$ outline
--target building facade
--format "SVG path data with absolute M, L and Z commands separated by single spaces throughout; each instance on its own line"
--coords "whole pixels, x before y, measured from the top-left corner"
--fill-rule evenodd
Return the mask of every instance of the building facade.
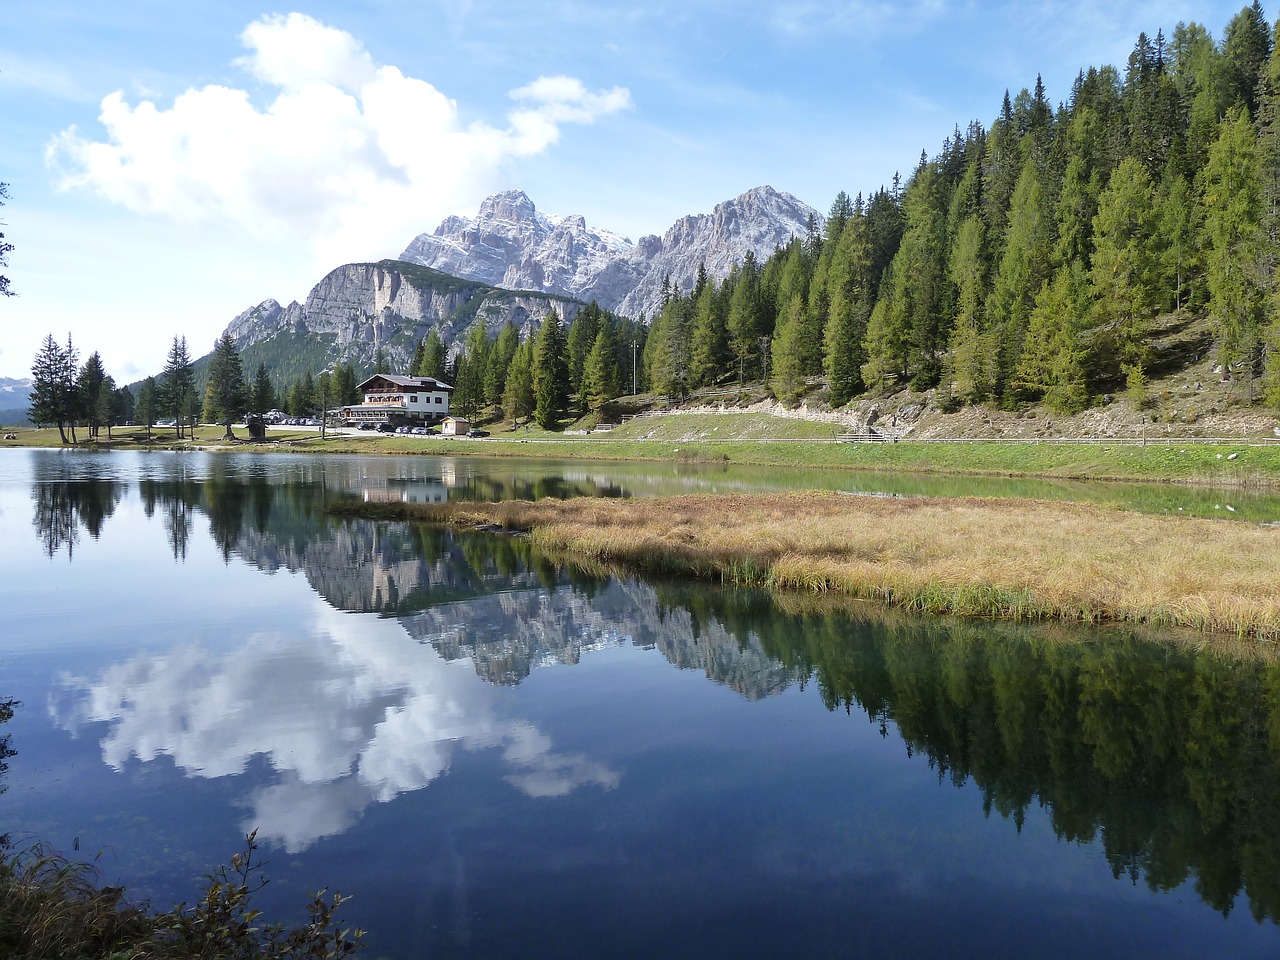
M 342 407 L 340 417 L 355 424 L 372 423 L 411 426 L 435 424 L 449 414 L 450 397 L 453 390 L 451 385 L 430 377 L 415 377 L 386 374 L 375 374 L 358 385 L 364 399 L 362 404 Z

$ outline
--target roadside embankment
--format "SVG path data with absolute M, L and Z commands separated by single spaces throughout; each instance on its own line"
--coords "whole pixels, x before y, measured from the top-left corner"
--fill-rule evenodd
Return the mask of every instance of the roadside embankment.
M 1280 570 L 1280 529 L 1178 517 L 1158 517 L 1086 505 L 1037 501 L 964 499 L 877 499 L 822 492 L 748 495 L 702 495 L 640 500 L 583 499 L 425 505 L 348 503 L 335 508 L 343 514 L 528 532 L 536 548 L 580 561 L 788 591 L 831 592 L 925 613 L 1020 620 L 1148 623 L 1272 640 L 1280 638 L 1280 599 L 1275 571 Z

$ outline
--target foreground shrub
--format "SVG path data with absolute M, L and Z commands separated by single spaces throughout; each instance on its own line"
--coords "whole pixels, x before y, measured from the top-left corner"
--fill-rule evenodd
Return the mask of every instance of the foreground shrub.
M 257 854 L 256 832 L 246 838 L 246 848 L 206 877 L 207 885 L 200 898 L 191 905 L 183 903 L 166 912 L 152 913 L 146 905 L 127 902 L 122 887 L 102 886 L 98 870 L 92 864 L 73 862 L 40 843 L 15 852 L 6 848 L 0 860 L 0 956 L 36 960 L 187 958 L 242 960 L 347 957 L 359 949 L 363 930 L 339 927 L 334 914 L 347 898 L 321 890 L 308 905 L 309 922 L 295 929 L 260 924 L 261 912 L 252 907 L 252 896 L 266 884 Z

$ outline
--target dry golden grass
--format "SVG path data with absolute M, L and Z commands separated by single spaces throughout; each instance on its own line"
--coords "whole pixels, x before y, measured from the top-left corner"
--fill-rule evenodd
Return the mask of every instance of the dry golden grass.
M 1268 639 L 1280 637 L 1280 530 L 1226 522 L 1145 515 L 1085 505 L 1035 501 L 960 499 L 887 500 L 820 492 L 749 495 L 713 495 L 631 500 L 582 499 L 488 504 L 456 503 L 405 511 L 410 515 L 461 525 L 491 524 L 530 532 L 535 546 L 635 568 L 780 588 L 879 599 L 910 610 L 963 616 L 1166 624 Z

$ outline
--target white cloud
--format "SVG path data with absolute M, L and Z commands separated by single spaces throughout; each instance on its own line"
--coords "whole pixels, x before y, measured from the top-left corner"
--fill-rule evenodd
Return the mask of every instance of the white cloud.
M 240 36 L 249 53 L 235 63 L 277 93 L 265 107 L 256 106 L 249 91 L 214 85 L 184 91 L 167 109 L 146 98 L 133 105 L 120 90 L 103 98 L 99 117 L 107 136 L 98 141 L 71 126 L 48 144 L 46 160 L 61 171 L 61 189 L 91 191 L 135 213 L 168 217 L 183 224 L 228 224 L 259 240 L 309 243 L 318 269 L 398 252 L 415 233 L 448 213 L 470 208 L 498 183 L 506 162 L 539 154 L 558 142 L 563 124 L 586 124 L 631 106 L 630 92 L 620 87 L 594 93 L 571 77 L 542 77 L 510 93 L 516 104 L 504 130 L 479 121 L 463 126 L 456 103 L 431 84 L 374 62 L 358 39 L 302 14 L 260 18 Z

